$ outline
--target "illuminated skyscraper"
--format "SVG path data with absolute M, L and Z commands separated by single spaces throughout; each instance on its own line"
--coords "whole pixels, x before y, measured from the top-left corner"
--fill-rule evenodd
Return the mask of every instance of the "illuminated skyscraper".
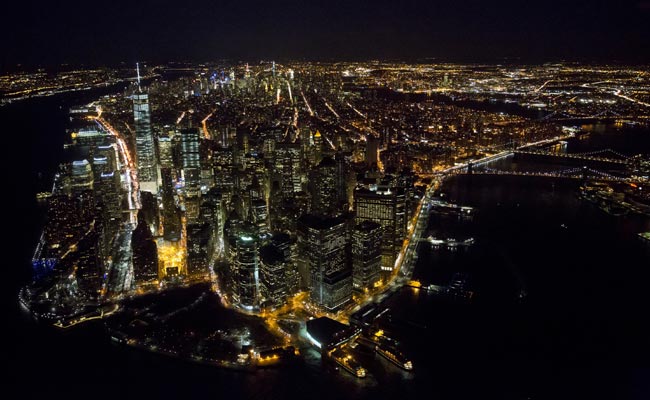
M 78 194 L 84 191 L 93 189 L 94 180 L 93 177 L 93 172 L 90 164 L 85 158 L 84 160 L 72 162 L 71 169 L 71 178 L 70 182 L 71 192 L 74 194 Z
M 253 234 L 249 236 L 243 229 L 239 235 L 235 240 L 234 247 L 233 279 L 233 297 L 234 303 L 243 308 L 249 310 L 259 308 L 260 290 L 259 270 L 260 266 L 258 246 L 259 247 L 257 236 Z
M 192 222 L 196 221 L 199 215 L 200 200 L 201 188 L 201 179 L 200 175 L 201 169 L 200 163 L 199 140 L 199 132 L 198 128 L 189 128 L 181 130 L 181 152 L 182 172 L 184 176 L 186 201 L 185 200 L 186 213 L 188 220 Z
M 350 173 L 350 169 L 349 160 L 343 152 L 339 150 L 335 155 L 336 171 L 336 183 L 337 201 L 340 207 L 338 208 L 342 211 L 348 210 L 351 203 L 352 192 L 354 187 L 355 181 Z
M 181 130 L 181 158 L 183 174 L 185 182 L 185 191 L 188 196 L 196 196 L 200 191 L 200 164 L 199 141 L 199 132 L 198 128 L 189 128 Z
M 161 168 L 171 168 L 173 165 L 172 139 L 170 136 L 166 135 L 158 137 L 158 144 L 160 159 L 160 164 Z
M 202 202 L 200 212 L 200 221 L 209 223 L 211 231 L 210 243 L 208 250 L 208 256 L 210 257 L 214 251 L 221 250 L 224 248 L 224 230 L 226 214 L 226 206 L 223 194 L 217 188 L 211 188 L 202 198 Z
M 340 217 L 333 218 L 307 214 L 300 217 L 298 221 L 298 236 L 299 268 L 302 275 L 308 272 L 309 276 L 309 285 L 311 301 L 329 311 L 337 311 L 351 300 L 352 288 L 352 273 L 349 263 L 349 252 L 348 221 Z
M 406 204 L 406 198 L 404 188 L 386 188 L 374 190 L 360 189 L 355 191 L 354 196 L 356 219 L 357 224 L 367 220 L 373 221 L 378 223 L 384 228 L 382 247 L 382 270 L 387 271 L 392 271 L 397 255 L 401 248 L 405 236 L 407 223 Z
M 98 180 L 100 174 L 113 172 L 117 170 L 116 152 L 114 146 L 115 145 L 109 145 L 105 146 L 97 146 L 94 150 L 94 154 L 92 162 L 92 167 L 95 180 Z
M 282 305 L 285 301 L 287 296 L 287 283 L 286 274 L 290 260 L 287 260 L 281 250 L 271 244 L 268 244 L 260 248 L 260 270 L 261 292 L 266 304 L 277 307 Z
M 138 224 L 131 237 L 131 244 L 133 251 L 133 269 L 135 281 L 137 285 L 147 285 L 157 282 L 158 274 L 158 255 L 156 242 L 153 239 L 142 212 L 138 214 Z
M 312 213 L 326 215 L 333 215 L 340 211 L 339 202 L 339 198 L 337 189 L 337 166 L 334 160 L 329 156 L 323 158 L 321 162 L 309 172 L 309 189 L 312 199 Z
M 227 125 L 221 127 L 219 131 L 220 135 L 219 136 L 219 140 L 220 146 L 224 148 L 231 147 L 235 140 L 236 134 L 236 128 L 231 125 Z
M 235 184 L 233 160 L 233 155 L 231 150 L 222 148 L 217 150 L 213 151 L 212 158 L 212 162 L 215 185 L 218 188 L 224 191 L 228 191 L 232 190 Z
M 309 127 L 304 126 L 299 129 L 300 153 L 301 161 L 304 161 L 305 165 L 310 162 L 311 158 L 311 132 Z
M 211 230 L 209 223 L 204 223 L 200 224 L 187 224 L 187 260 L 188 276 L 192 279 L 200 279 L 206 277 L 208 273 L 208 248 Z
M 165 168 L 161 170 L 162 174 L 162 189 L 163 211 L 163 228 L 165 240 L 177 242 L 180 238 L 181 232 L 181 221 L 177 206 L 176 207 L 174 196 L 174 189 L 172 176 L 170 168 Z
M 251 202 L 249 214 L 249 221 L 256 225 L 260 235 L 264 236 L 269 233 L 268 222 L 268 217 L 267 206 L 266 201 L 260 199 L 256 199 Z
M 113 171 L 108 173 L 101 173 L 98 180 L 95 183 L 95 203 L 100 206 L 101 211 L 104 221 L 107 225 L 107 228 L 117 229 L 122 219 L 120 188 L 120 180 L 119 175 Z
M 281 143 L 276 146 L 274 157 L 274 168 L 275 178 L 280 183 L 280 187 L 282 194 L 282 198 L 290 200 L 293 199 L 295 194 L 301 190 L 301 176 L 300 171 L 301 167 L 300 152 L 300 147 L 295 144 L 291 144 Z
M 295 239 L 292 239 L 290 235 L 285 233 L 275 233 L 270 240 L 270 245 L 274 246 L 281 254 L 284 261 L 285 259 L 285 280 L 287 293 L 290 295 L 298 292 L 300 288 L 300 277 L 296 265 L 296 246 Z
M 373 221 L 366 220 L 355 226 L 352 232 L 352 254 L 353 276 L 353 286 L 355 290 L 361 290 L 372 287 L 380 278 L 382 254 L 381 249 L 381 245 L 383 233 L 381 225 Z
M 158 192 L 158 168 L 155 151 L 153 134 L 151 126 L 150 109 L 148 94 L 141 92 L 139 76 L 139 65 L 138 68 L 138 91 L 132 95 L 133 102 L 134 120 L 134 124 L 136 136 L 136 151 L 138 171 L 138 175 L 140 190 L 151 192 L 155 194 Z
M 122 208 L 121 185 L 120 175 L 116 169 L 115 152 L 112 146 L 98 146 L 93 159 L 92 167 L 94 178 L 94 201 L 100 218 L 95 220 L 95 228 L 99 235 L 99 252 L 100 259 L 104 262 L 108 259 L 112 247 L 113 241 L 120 227 L 122 220 Z

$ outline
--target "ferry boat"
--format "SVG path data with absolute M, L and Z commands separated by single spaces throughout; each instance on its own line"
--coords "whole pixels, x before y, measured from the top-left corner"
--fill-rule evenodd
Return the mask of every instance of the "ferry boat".
M 332 357 L 337 364 L 350 373 L 358 378 L 366 378 L 366 370 L 349 354 L 344 353 L 343 351 L 337 350 L 332 355 Z
M 461 219 L 472 219 L 476 210 L 472 207 L 466 206 L 461 206 L 457 204 L 451 203 L 444 201 L 436 200 L 432 200 L 429 204 L 429 212 L 444 215 L 450 215 L 457 216 Z
M 50 197 L 51 197 L 52 194 L 49 192 L 40 192 L 36 194 L 36 199 L 40 201 L 45 200 Z
M 436 238 L 432 236 L 425 238 L 436 248 L 442 245 L 446 245 L 448 248 L 452 249 L 461 246 L 469 246 L 474 244 L 474 238 L 470 238 L 463 240 L 459 240 L 454 238 L 440 239 Z
M 378 345 L 376 348 L 376 352 L 385 358 L 399 367 L 404 369 L 410 372 L 413 368 L 412 362 L 406 358 L 403 354 L 396 350 L 383 347 Z

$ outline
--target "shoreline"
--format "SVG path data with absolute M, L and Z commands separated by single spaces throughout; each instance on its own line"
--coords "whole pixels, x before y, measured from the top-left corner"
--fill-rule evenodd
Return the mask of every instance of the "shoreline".
M 460 171 L 467 168 L 470 163 L 486 163 L 512 155 L 512 151 L 506 151 L 450 167 L 437 173 L 429 186 L 417 207 L 416 212 L 409 231 L 406 237 L 404 246 L 398 255 L 398 261 L 399 265 L 395 270 L 390 281 L 377 293 L 369 294 L 366 298 L 349 309 L 344 310 L 340 316 L 348 320 L 357 311 L 370 304 L 374 304 L 379 308 L 385 308 L 385 302 L 406 285 L 412 275 L 414 268 L 413 264 L 417 259 L 418 238 L 422 235 L 428 216 L 428 209 L 426 205 L 445 180 L 456 175 Z M 121 344 L 138 349 L 212 366 L 236 370 L 242 370 L 257 369 L 253 364 L 249 366 L 236 364 L 222 360 L 200 359 L 190 356 L 181 356 L 170 350 L 154 348 L 145 344 L 129 343 L 133 338 L 124 337 Z M 51 317 L 46 318 L 49 325 L 54 326 L 62 330 L 71 328 L 84 322 L 92 320 L 102 320 L 104 316 L 102 311 L 101 315 L 89 318 L 79 317 L 79 321 L 66 326 L 62 323 Z M 39 323 L 44 322 L 41 317 L 37 316 L 24 298 L 25 287 L 19 291 L 19 300 L 21 304 Z M 520 148 L 525 148 L 547 144 L 566 139 L 574 135 L 566 135 L 524 145 Z M 103 324 L 110 339 L 114 338 L 112 334 L 117 332 L 121 335 L 127 336 Z M 243 315 L 252 315 L 233 307 L 226 307 Z M 107 317 L 121 307 L 115 302 L 116 308 Z M 256 313 L 255 316 L 262 317 Z
M 0 107 L 20 102 L 27 100 L 54 96 L 64 94 L 87 91 L 97 89 L 107 88 L 112 86 L 116 86 L 122 84 L 127 84 L 133 81 L 133 78 L 125 78 L 110 82 L 104 82 L 93 84 L 89 86 L 52 89 L 47 91 L 38 92 L 34 94 L 19 96 L 9 96 L 0 98 Z M 162 76 L 159 74 L 152 75 L 140 78 L 143 80 L 156 78 Z

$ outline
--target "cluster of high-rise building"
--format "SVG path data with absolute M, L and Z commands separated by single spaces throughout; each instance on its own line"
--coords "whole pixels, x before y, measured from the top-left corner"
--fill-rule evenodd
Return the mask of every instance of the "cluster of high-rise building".
M 61 165 L 55 176 L 54 188 L 45 201 L 47 223 L 44 229 L 33 258 L 33 264 L 37 277 L 74 277 L 64 290 L 77 297 L 93 299 L 100 295 L 105 283 L 104 274 L 111 259 L 112 248 L 121 225 L 123 192 L 120 180 L 114 139 L 105 132 L 94 128 L 85 128 L 72 132 L 72 145 L 68 147 L 68 152 L 72 160 Z
M 147 290 L 167 283 L 205 281 L 216 270 L 222 293 L 230 303 L 244 310 L 255 311 L 280 307 L 295 293 L 307 291 L 312 304 L 332 313 L 351 303 L 354 294 L 372 289 L 392 273 L 405 236 L 412 206 L 414 179 L 407 171 L 386 174 L 378 168 L 380 141 L 371 135 L 355 136 L 355 141 L 307 117 L 301 124 L 297 115 L 314 112 L 298 104 L 291 91 L 307 90 L 295 81 L 294 73 L 264 72 L 253 76 L 247 68 L 239 80 L 233 74 L 200 78 L 189 93 L 182 92 L 174 121 L 162 120 L 156 113 L 173 115 L 172 108 L 160 94 L 160 88 L 153 94 L 137 85 L 130 96 L 133 118 L 123 122 L 134 127 L 130 135 L 124 134 L 128 155 L 122 154 L 118 139 L 100 124 L 76 131 L 73 143 L 79 157 L 62 167 L 54 194 L 50 198 L 49 216 L 41 252 L 35 260 L 44 269 L 61 260 L 73 259 L 80 287 L 91 288 L 88 295 L 101 296 L 132 289 Z M 208 118 L 189 107 L 194 104 L 198 109 L 211 100 L 223 105 L 222 114 L 233 114 L 206 125 Z M 114 124 L 119 125 L 119 113 L 107 113 Z M 159 98 L 162 106 L 153 108 L 149 98 Z M 228 102 L 239 104 L 233 111 Z

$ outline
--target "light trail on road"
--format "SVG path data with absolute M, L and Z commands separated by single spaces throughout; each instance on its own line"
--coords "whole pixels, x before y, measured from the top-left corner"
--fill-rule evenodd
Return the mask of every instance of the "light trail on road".
M 314 116 L 314 113 L 306 98 L 306 97 L 303 91 L 301 89 L 301 94 L 304 101 L 307 107 L 310 114 L 310 116 Z
M 101 109 L 99 109 L 98 117 L 90 117 L 93 119 L 105 130 L 115 137 L 119 152 L 123 161 L 123 166 L 125 167 L 125 171 L 124 175 L 128 192 L 128 198 L 129 210 L 133 211 L 141 208 L 139 196 L 139 188 L 137 176 L 137 171 L 134 160 L 130 153 L 124 137 L 116 130 L 104 119 L 101 116 Z M 136 223 L 136 217 L 134 212 L 130 212 L 130 223 Z
M 616 97 L 622 98 L 631 102 L 633 102 L 642 105 L 646 107 L 650 107 L 650 103 L 648 103 L 638 100 L 635 99 L 622 94 L 621 95 L 621 90 L 617 90 L 613 92 L 613 95 L 618 96 Z
M 363 118 L 366 119 L 367 119 L 367 117 L 353 106 L 348 102 L 345 103 L 354 111 Z
M 207 128 L 207 121 L 213 114 L 216 110 L 216 108 L 215 108 L 201 121 L 202 125 L 202 128 L 205 139 L 209 139 L 208 140 L 212 139 L 212 138 Z

